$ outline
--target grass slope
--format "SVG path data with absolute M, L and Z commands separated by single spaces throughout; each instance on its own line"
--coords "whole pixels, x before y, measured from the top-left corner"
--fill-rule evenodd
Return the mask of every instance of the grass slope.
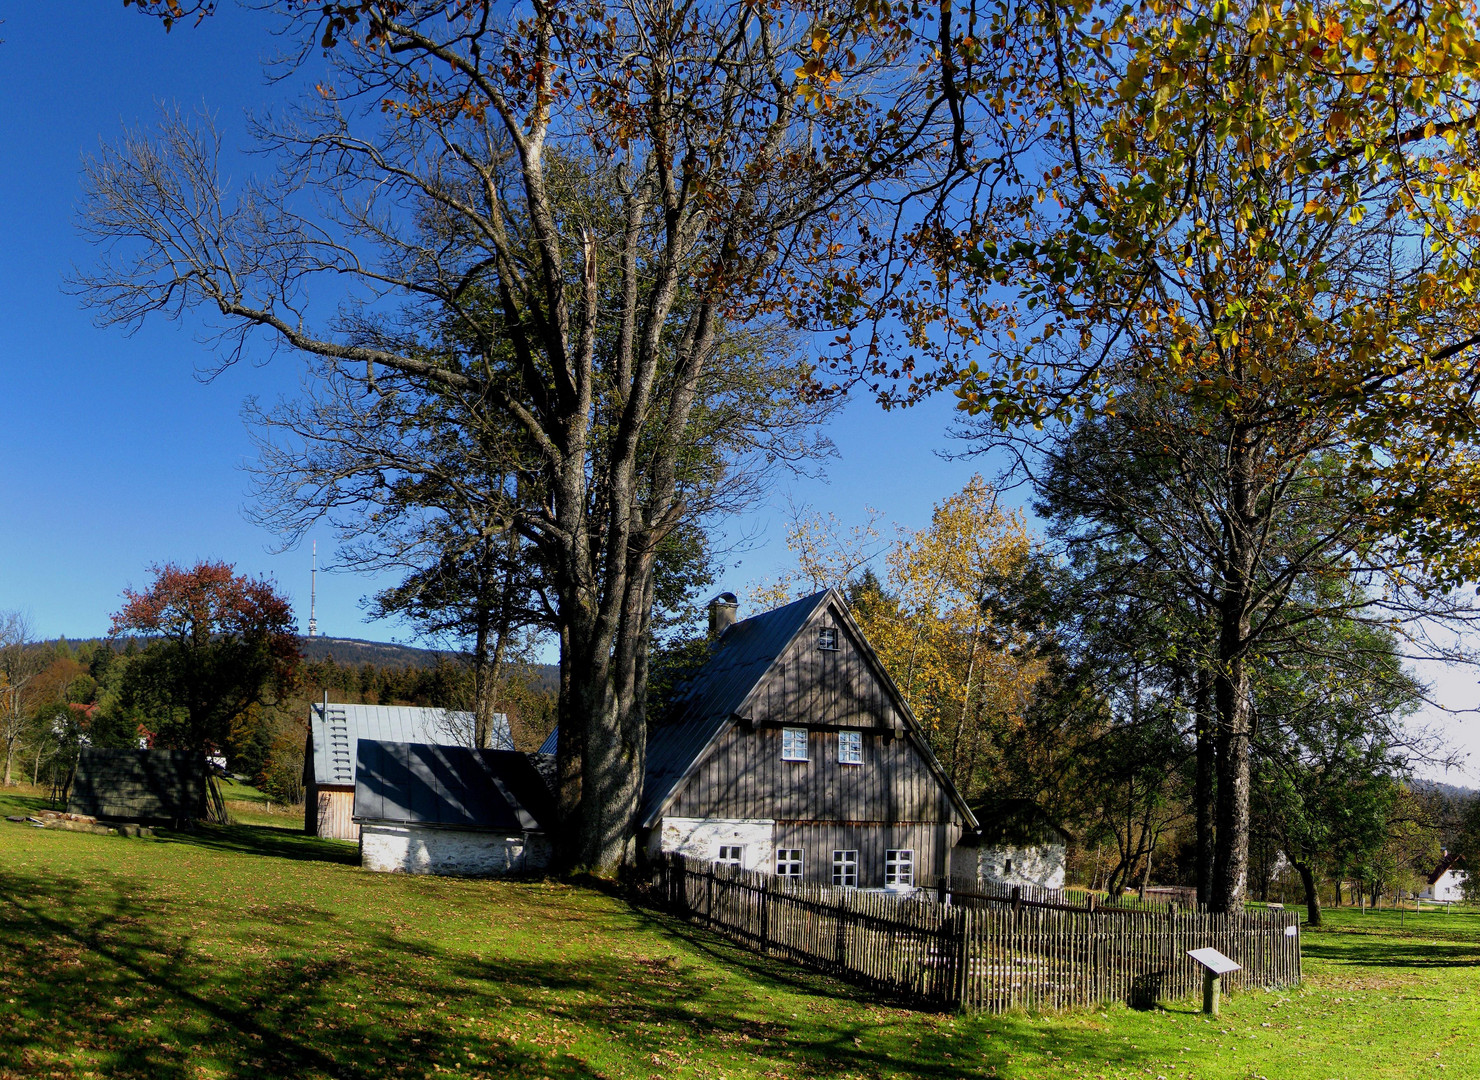
M 1290 993 L 1246 993 L 1227 1001 L 1221 1023 L 1207 1023 L 1189 1002 L 1142 1014 L 1118 1007 L 1068 1016 L 964 1018 L 911 1012 L 800 970 L 739 951 L 710 936 L 591 889 L 551 883 L 516 884 L 376 875 L 358 870 L 353 847 L 251 824 L 136 840 L 37 830 L 0 822 L 0 1077 L 551 1077 L 1043 1077 L 1290 1078 L 1480 1076 L 1480 1053 L 1473 1045 L 1480 918 L 1470 914 L 1337 915 L 1332 929 L 1306 937 L 1308 984 Z M 0 793 L 0 812 L 15 813 L 40 802 Z

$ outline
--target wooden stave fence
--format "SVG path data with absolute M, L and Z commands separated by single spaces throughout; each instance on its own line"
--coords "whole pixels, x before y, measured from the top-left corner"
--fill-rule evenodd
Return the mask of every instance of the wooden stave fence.
M 1109 906 L 1082 907 L 1042 901 L 974 894 L 942 906 L 924 892 L 900 897 L 801 883 L 672 855 L 658 864 L 655 883 L 669 909 L 764 955 L 781 956 L 929 1007 L 994 1012 L 1084 1007 L 1114 1001 L 1144 1003 L 1187 996 L 1201 989 L 1201 968 L 1185 954 L 1191 949 L 1213 946 L 1241 964 L 1241 970 L 1223 977 L 1225 988 L 1278 987 L 1297 984 L 1301 978 L 1299 924 L 1295 913 L 1254 911 L 1219 916 L 1165 905 L 1163 911 L 1128 910 Z

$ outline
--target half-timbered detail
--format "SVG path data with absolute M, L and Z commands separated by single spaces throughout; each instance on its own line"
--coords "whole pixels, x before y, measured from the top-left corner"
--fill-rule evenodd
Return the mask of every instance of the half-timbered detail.
M 950 877 L 950 854 L 965 829 L 975 829 L 976 820 L 930 750 L 927 738 L 834 589 L 743 621 L 715 620 L 720 630 L 710 661 L 678 690 L 671 721 L 651 732 L 640 824 L 648 853 L 673 852 L 808 882 L 873 888 L 922 886 Z

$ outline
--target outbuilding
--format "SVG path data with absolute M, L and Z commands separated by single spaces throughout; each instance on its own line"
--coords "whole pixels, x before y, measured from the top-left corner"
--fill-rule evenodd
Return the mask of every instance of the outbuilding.
M 360 832 L 352 817 L 356 786 L 356 746 L 360 739 L 438 745 L 460 745 L 472 727 L 472 714 L 436 708 L 344 704 L 325 702 L 312 706 L 304 762 L 305 830 L 309 835 L 357 841 Z M 506 715 L 496 713 L 490 741 L 492 749 L 513 750 Z
M 68 812 L 108 820 L 180 827 L 208 817 L 209 784 L 204 755 L 195 752 L 159 749 L 110 749 L 82 747 L 68 800 Z
M 360 739 L 358 744 L 354 820 L 358 827 L 362 867 L 374 871 L 466 876 L 508 876 L 539 873 L 549 867 L 555 808 L 553 795 L 531 756 L 510 750 L 474 750 L 464 747 Z
M 963 887 L 982 886 L 993 888 L 1030 887 L 1059 890 L 1064 887 L 1068 833 L 1035 803 L 1025 799 L 999 799 L 972 806 L 980 828 L 963 836 L 953 857 L 954 880 Z

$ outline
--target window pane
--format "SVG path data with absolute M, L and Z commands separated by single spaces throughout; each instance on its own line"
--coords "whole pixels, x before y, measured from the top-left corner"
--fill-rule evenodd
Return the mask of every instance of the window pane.
M 784 878 L 801 879 L 803 875 L 803 858 L 801 849 L 777 849 L 777 875 Z
M 840 763 L 855 764 L 861 764 L 863 760 L 862 753 L 862 733 L 858 731 L 840 731 L 839 739 L 838 759 Z
M 857 887 L 858 883 L 858 850 L 834 850 L 833 855 L 833 885 Z
M 913 864 L 913 849 L 895 849 L 886 851 L 885 866 L 885 886 L 910 886 L 914 885 Z
M 803 728 L 784 728 L 782 732 L 782 754 L 783 760 L 796 760 L 803 761 L 808 760 L 808 731 Z
M 733 845 L 721 845 L 718 850 L 718 855 L 715 861 L 717 865 L 728 866 L 736 868 L 743 868 L 743 846 Z
M 819 629 L 819 648 L 823 650 L 834 651 L 838 649 L 837 634 L 837 629 L 832 627 L 824 627 Z

